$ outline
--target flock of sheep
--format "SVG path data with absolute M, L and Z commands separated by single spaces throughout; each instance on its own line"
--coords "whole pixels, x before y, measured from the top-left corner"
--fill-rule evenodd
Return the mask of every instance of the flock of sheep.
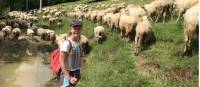
M 163 24 L 167 20 L 171 19 L 175 15 L 174 13 L 178 11 L 179 15 L 178 16 L 177 21 L 182 17 L 184 17 L 184 38 L 185 44 L 184 53 L 188 53 L 191 43 L 194 38 L 198 38 L 198 27 L 199 21 L 198 17 L 199 13 L 198 6 L 198 0 L 155 0 L 152 2 L 144 5 L 134 4 L 129 4 L 123 3 L 107 5 L 109 4 L 99 4 L 95 6 L 89 6 L 85 4 L 81 4 L 73 5 L 71 10 L 66 13 L 62 7 L 50 7 L 42 8 L 42 10 L 32 10 L 28 12 L 14 11 L 8 13 L 9 17 L 13 19 L 20 21 L 18 22 L 8 23 L 0 20 L 0 41 L 10 38 L 11 35 L 14 40 L 18 40 L 19 35 L 27 35 L 31 40 L 35 36 L 40 36 L 42 40 L 51 41 L 53 45 L 58 45 L 59 47 L 65 38 L 66 40 L 67 34 L 56 35 L 56 33 L 48 27 L 39 27 L 35 24 L 39 19 L 36 14 L 42 14 L 42 20 L 49 22 L 49 24 L 53 24 L 59 26 L 59 27 L 63 25 L 63 21 L 60 17 L 63 15 L 67 17 L 75 17 L 79 19 L 86 19 L 94 22 L 98 24 L 94 29 L 94 35 L 97 42 L 102 42 L 106 35 L 104 26 L 100 25 L 99 24 L 106 24 L 110 27 L 112 32 L 121 32 L 121 37 L 125 38 L 128 41 L 135 37 L 135 54 L 138 55 L 140 51 L 140 49 L 143 44 L 145 45 L 152 41 L 154 36 L 152 29 L 151 21 L 157 22 L 159 21 L 163 21 Z M 88 39 L 85 35 L 81 35 L 81 39 L 80 41 L 85 53 L 88 45 Z M 23 21 L 23 23 L 20 22 Z
M 41 27 L 35 26 L 37 25 L 33 23 L 36 22 L 40 19 L 32 13 L 30 11 L 29 13 L 18 11 L 11 11 L 13 12 L 9 12 L 8 15 L 11 19 L 14 19 L 10 21 L 0 21 L 0 41 L 8 39 L 12 39 L 16 41 L 18 40 L 20 36 L 26 36 L 30 37 L 27 39 L 33 40 L 33 37 L 36 36 L 40 36 L 41 38 L 41 40 L 52 41 L 52 44 L 55 44 L 56 36 L 55 32 L 54 31 L 49 29 L 45 29 Z M 20 23 L 23 22 L 23 24 Z
M 106 24 L 110 27 L 112 31 L 119 31 L 121 32 L 121 36 L 129 40 L 133 37 L 135 37 L 135 53 L 137 56 L 142 45 L 143 44 L 145 45 L 149 43 L 155 39 L 152 31 L 152 27 L 150 21 L 158 22 L 159 21 L 163 21 L 163 23 L 167 20 L 168 20 L 172 19 L 175 15 L 176 12 L 178 12 L 178 16 L 177 21 L 182 17 L 184 17 L 184 39 L 185 43 L 184 54 L 188 53 L 190 46 L 191 48 L 191 43 L 193 39 L 197 40 L 198 34 L 198 25 L 199 21 L 198 16 L 199 13 L 198 8 L 198 0 L 154 0 L 153 2 L 146 4 L 142 5 L 138 4 L 129 4 L 123 3 L 107 5 L 105 4 L 99 4 L 95 7 L 90 7 L 87 5 L 83 4 L 75 5 L 71 11 L 66 13 L 65 16 L 67 16 L 79 18 L 84 18 L 92 21 L 99 24 L 100 23 Z M 103 26 L 96 26 L 98 27 L 94 28 L 94 32 L 96 40 L 103 37 L 101 37 L 105 31 L 103 30 L 105 30 Z

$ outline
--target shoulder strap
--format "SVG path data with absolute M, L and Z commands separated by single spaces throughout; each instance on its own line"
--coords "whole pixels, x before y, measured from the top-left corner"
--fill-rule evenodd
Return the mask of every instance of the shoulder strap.
M 69 39 L 65 39 L 69 42 L 70 46 L 69 53 L 71 51 L 72 45 L 70 40 Z

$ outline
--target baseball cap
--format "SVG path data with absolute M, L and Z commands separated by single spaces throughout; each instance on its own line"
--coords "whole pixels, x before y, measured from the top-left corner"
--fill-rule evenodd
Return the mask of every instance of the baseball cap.
M 82 25 L 82 23 L 77 19 L 73 19 L 71 23 L 71 26 L 74 27 L 81 27 Z

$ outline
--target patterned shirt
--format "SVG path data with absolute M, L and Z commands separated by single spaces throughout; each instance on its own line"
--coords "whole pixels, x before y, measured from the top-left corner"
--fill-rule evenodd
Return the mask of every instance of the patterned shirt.
M 67 70 L 72 71 L 79 70 L 81 67 L 81 60 L 82 62 L 81 57 L 81 48 L 80 43 L 72 41 L 69 37 L 68 40 L 64 41 L 61 46 L 60 49 L 60 51 L 68 53 L 67 54 L 67 58 L 65 62 Z M 71 41 L 71 45 L 70 47 L 70 43 Z

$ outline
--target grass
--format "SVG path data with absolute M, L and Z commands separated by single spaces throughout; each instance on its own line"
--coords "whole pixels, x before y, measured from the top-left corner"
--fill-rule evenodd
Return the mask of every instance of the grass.
M 198 51 L 193 50 L 193 55 L 190 57 L 185 57 L 183 58 L 180 56 L 183 51 L 184 44 L 183 35 L 183 26 L 182 28 L 183 19 L 176 24 L 175 19 L 164 23 L 152 23 L 154 33 L 156 37 L 156 43 L 150 46 L 146 49 L 143 49 L 139 56 L 134 56 L 133 53 L 134 42 L 130 43 L 126 42 L 125 40 L 121 38 L 119 34 L 110 32 L 110 28 L 104 25 L 106 29 L 107 36 L 107 40 L 102 44 L 98 44 L 94 41 L 93 34 L 93 28 L 97 25 L 91 21 L 83 20 L 83 27 L 82 34 L 93 38 L 90 38 L 90 45 L 92 49 L 88 55 L 86 56 L 87 64 L 82 68 L 81 73 L 82 78 L 77 86 L 80 87 L 198 87 L 198 69 L 199 71 L 198 62 Z M 54 29 L 58 34 L 67 32 L 70 28 L 69 26 L 72 19 L 73 18 L 61 16 L 64 20 L 64 25 L 60 28 L 54 25 L 50 25 L 52 29 Z M 142 4 L 147 3 L 152 0 L 121 0 L 118 2 L 111 2 L 110 0 L 106 0 L 101 3 L 119 3 L 124 1 L 128 3 L 140 3 Z M 85 3 L 86 0 L 82 0 L 80 1 L 60 4 L 59 6 L 63 6 L 69 10 L 71 5 L 81 3 Z M 40 20 L 37 24 L 47 23 Z M 95 5 L 99 3 L 93 3 L 89 3 L 89 5 Z M 193 72 L 191 76 L 190 75 L 189 71 Z

